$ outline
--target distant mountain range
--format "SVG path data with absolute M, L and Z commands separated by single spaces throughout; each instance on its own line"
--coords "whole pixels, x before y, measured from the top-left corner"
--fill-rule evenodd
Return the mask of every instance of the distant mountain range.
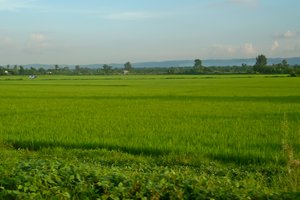
M 170 67 L 186 67 L 193 66 L 194 64 L 194 60 L 172 60 L 168 61 L 162 61 L 142 62 L 132 63 L 133 68 L 141 68 Z M 247 59 L 212 59 L 202 60 L 203 65 L 208 67 L 211 66 L 240 66 L 243 64 L 250 65 L 254 65 L 257 59 L 253 58 L 249 58 Z M 300 57 L 294 57 L 290 58 L 268 58 L 268 64 L 270 65 L 279 63 L 284 59 L 286 59 L 290 65 L 296 65 L 296 64 L 300 65 Z M 42 67 L 47 69 L 52 67 L 53 69 L 54 65 L 46 64 L 29 64 L 27 65 L 23 65 L 27 68 L 32 67 L 36 68 L 40 68 Z M 89 64 L 85 65 L 80 65 L 81 68 L 99 68 L 103 66 L 103 64 Z M 124 67 L 124 63 L 110 63 L 112 64 L 108 64 L 116 68 L 122 68 Z M 75 65 L 59 65 L 60 68 L 67 67 L 72 68 L 70 69 L 75 68 Z
M 255 58 L 250 58 L 246 59 L 212 59 L 202 60 L 203 67 L 204 66 L 208 66 L 206 67 L 213 66 L 241 66 L 242 64 L 253 65 L 255 64 L 256 60 Z M 193 66 L 194 64 L 194 60 L 173 60 L 169 61 L 150 62 L 146 62 L 132 63 L 133 67 L 148 67 L 146 68 L 153 67 L 178 67 Z M 291 58 L 268 58 L 268 64 L 273 65 L 271 64 L 276 64 L 282 62 L 283 59 L 286 59 L 290 65 L 300 64 L 300 57 L 295 57 Z M 119 66 L 123 68 L 123 65 Z

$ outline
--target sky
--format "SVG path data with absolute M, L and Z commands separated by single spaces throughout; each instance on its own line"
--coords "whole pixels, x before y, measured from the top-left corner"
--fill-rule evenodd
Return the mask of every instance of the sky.
M 279 57 L 284 58 L 300 56 L 300 0 L 294 0 L 63 0 L 0 0 L 0 65 L 13 64 L 77 64 L 114 63 L 173 60 L 192 59 L 216 59 L 253 58 L 260 54 L 264 54 L 268 57 Z

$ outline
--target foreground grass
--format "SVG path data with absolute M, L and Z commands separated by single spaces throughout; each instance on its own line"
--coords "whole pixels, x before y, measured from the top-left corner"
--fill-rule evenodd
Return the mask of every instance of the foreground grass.
M 300 146 L 299 112 L 300 108 L 300 79 L 283 77 L 245 76 L 88 76 L 79 77 L 48 76 L 29 81 L 24 77 L 0 77 L 0 116 L 1 159 L 0 176 L 0 197 L 11 199 L 37 198 L 45 199 L 55 196 L 59 199 L 107 198 L 140 198 L 144 197 L 155 199 L 193 198 L 240 199 L 295 199 L 299 193 L 299 167 L 290 166 L 288 153 L 283 150 L 283 142 L 292 149 L 294 159 L 299 158 Z
M 10 150 L 6 148 L 1 156 L 2 164 L 0 168 L 0 199 L 7 199 L 121 199 L 212 199 L 297 199 L 299 195 L 299 168 L 288 169 L 284 166 L 276 166 L 260 167 L 252 165 L 245 166 L 221 165 L 214 162 L 204 162 L 199 166 L 179 165 L 166 158 L 153 158 L 142 156 L 135 156 L 122 152 L 102 150 L 81 150 L 47 149 L 37 152 L 31 152 L 27 150 Z M 4 154 L 12 156 L 9 160 Z

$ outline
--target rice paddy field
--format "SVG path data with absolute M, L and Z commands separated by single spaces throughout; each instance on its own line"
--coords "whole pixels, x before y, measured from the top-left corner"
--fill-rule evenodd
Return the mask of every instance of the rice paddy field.
M 0 78 L 0 199 L 300 199 L 300 78 L 283 76 L 245 75 L 221 75 L 139 76 L 41 76 L 33 80 L 20 76 L 4 76 Z

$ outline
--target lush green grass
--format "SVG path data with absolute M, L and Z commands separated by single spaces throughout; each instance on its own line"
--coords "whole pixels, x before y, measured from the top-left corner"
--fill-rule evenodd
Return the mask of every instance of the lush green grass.
M 290 141 L 298 153 L 299 145 L 300 97 L 300 79 L 290 78 L 240 78 L 214 77 L 210 79 L 197 79 L 186 76 L 181 79 L 171 79 L 167 76 L 153 76 L 154 80 L 141 77 L 108 77 L 89 77 L 85 80 L 52 80 L 42 77 L 36 80 L 28 81 L 9 81 L 1 82 L 0 91 L 1 105 L 1 121 L 0 134 L 3 140 L 18 148 L 38 149 L 48 147 L 59 147 L 88 149 L 103 148 L 114 149 L 136 154 L 147 154 L 157 156 L 169 154 L 186 155 L 196 159 L 205 157 L 228 162 L 232 161 L 237 163 L 280 162 L 284 159 L 281 147 L 281 143 L 283 139 Z M 288 124 L 289 130 L 284 132 L 282 126 L 285 120 Z M 81 77 L 70 77 L 76 79 Z
M 68 164 L 73 159 L 90 166 L 118 166 L 120 172 L 129 166 L 142 164 L 145 168 L 149 167 L 166 166 L 176 171 L 179 166 L 187 166 L 183 180 L 188 177 L 189 171 L 210 167 L 212 162 L 219 169 L 228 169 L 233 166 L 241 173 L 248 170 L 250 179 L 238 178 L 247 183 L 257 174 L 266 178 L 259 169 L 274 171 L 272 184 L 268 186 L 263 179 L 255 183 L 267 188 L 274 194 L 278 191 L 298 191 L 299 171 L 293 173 L 291 185 L 277 186 L 288 182 L 285 170 L 288 159 L 282 148 L 283 141 L 293 149 L 295 159 L 300 156 L 300 78 L 270 76 L 228 75 L 225 76 L 45 76 L 31 81 L 24 77 L 0 77 L 0 136 L 2 143 L 3 157 L 8 166 L 13 165 L 19 170 L 17 163 L 25 156 L 34 163 L 39 159 L 56 160 L 52 157 Z M 190 176 L 202 177 L 203 173 L 196 175 L 192 172 Z M 235 180 L 231 176 L 232 184 L 237 184 Z M 133 171 L 144 167 L 134 167 Z M 253 188 L 249 193 L 258 190 Z M 259 191 L 266 195 L 267 191 Z M 12 154 L 15 158 L 10 160 Z M 159 174 L 158 169 L 154 174 Z M 216 178 L 213 182 L 221 179 Z

